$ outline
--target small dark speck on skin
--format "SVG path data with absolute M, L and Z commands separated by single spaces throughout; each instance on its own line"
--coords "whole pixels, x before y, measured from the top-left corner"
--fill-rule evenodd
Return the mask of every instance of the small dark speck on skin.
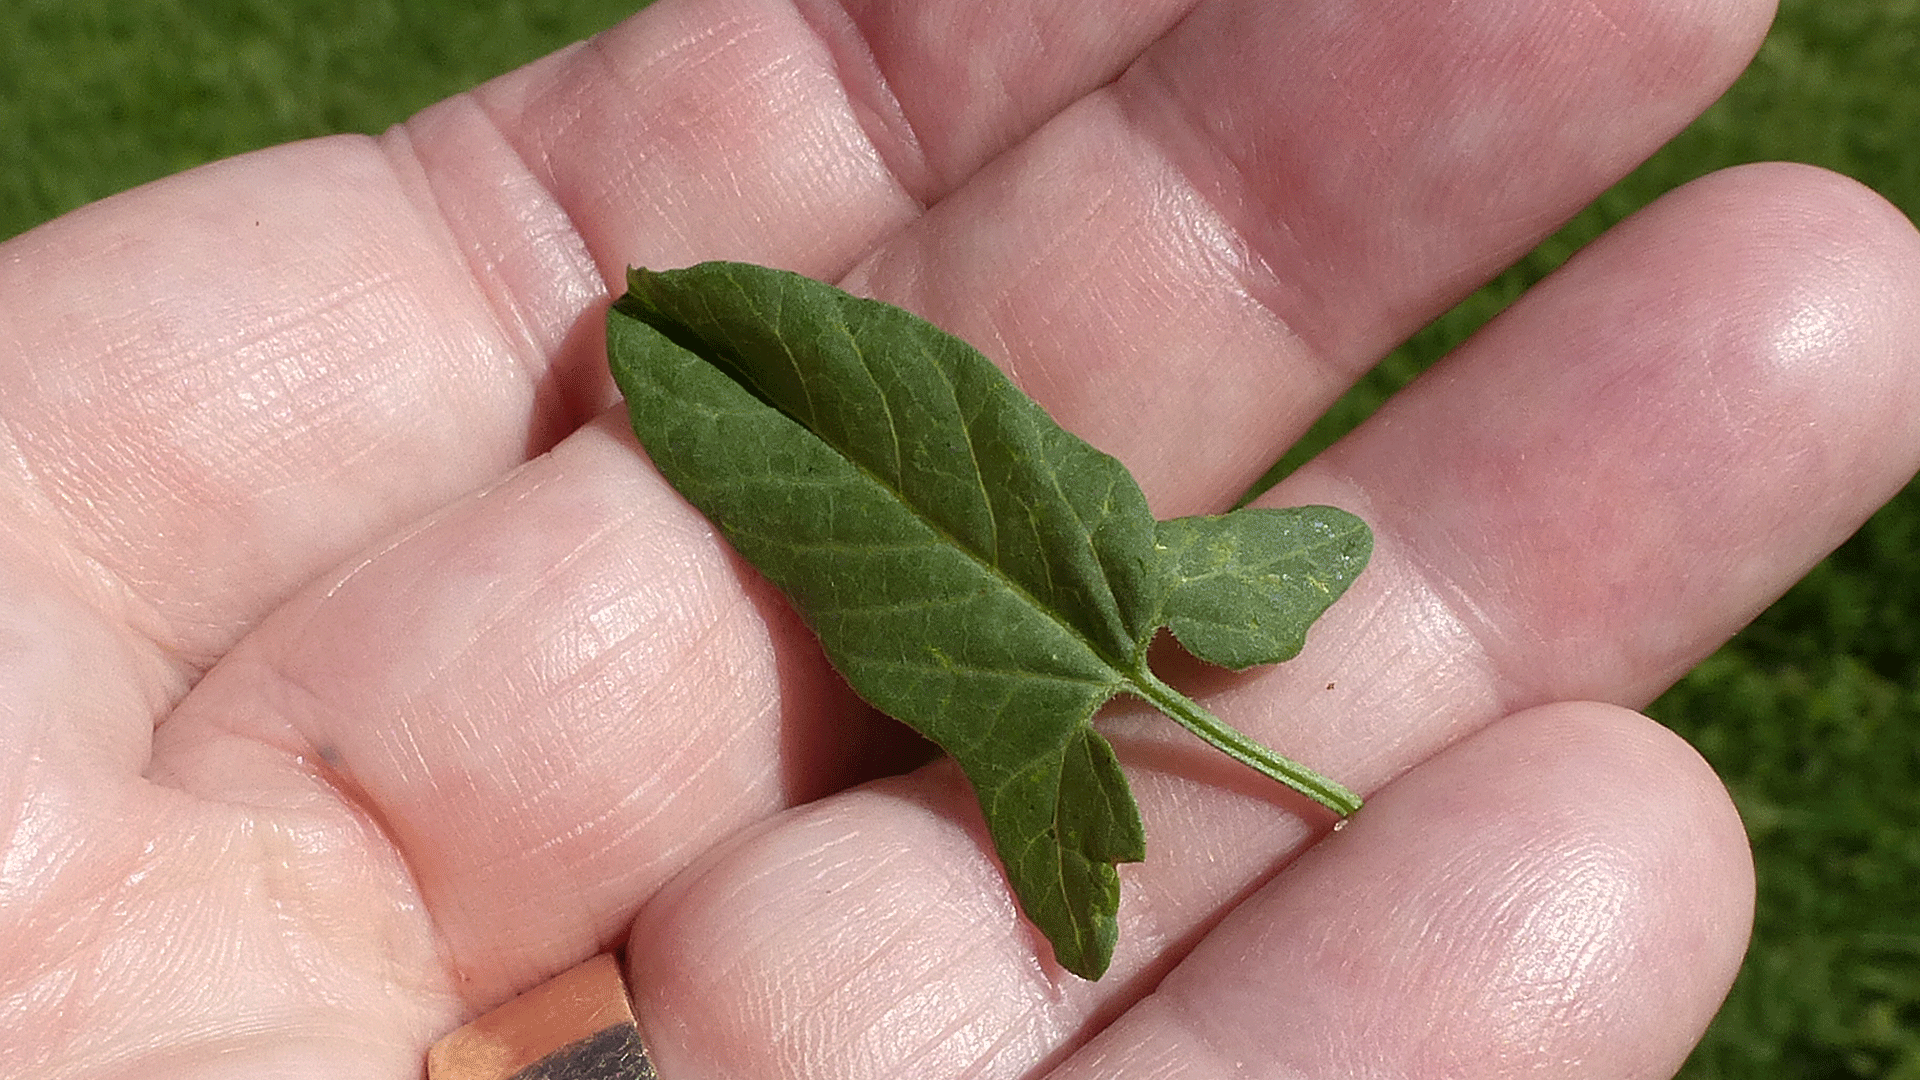
M 1330 682 L 1326 684 L 1325 689 L 1330 691 L 1335 689 L 1335 682 Z
M 327 765 L 336 769 L 342 766 L 344 759 L 337 746 L 329 743 L 316 748 L 316 752 L 321 761 Z

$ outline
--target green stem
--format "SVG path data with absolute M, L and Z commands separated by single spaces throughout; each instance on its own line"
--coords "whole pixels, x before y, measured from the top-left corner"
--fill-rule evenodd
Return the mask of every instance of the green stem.
M 1231 757 L 1270 778 L 1296 790 L 1344 817 L 1352 814 L 1362 806 L 1362 799 L 1344 786 L 1268 749 L 1226 724 L 1197 703 L 1169 685 L 1143 666 L 1134 676 L 1134 690 L 1144 699 Z

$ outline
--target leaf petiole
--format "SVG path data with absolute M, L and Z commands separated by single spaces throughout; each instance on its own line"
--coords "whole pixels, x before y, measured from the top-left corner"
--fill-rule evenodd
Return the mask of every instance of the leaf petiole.
M 1131 676 L 1133 692 L 1229 756 L 1268 777 L 1296 790 L 1344 817 L 1355 813 L 1362 805 L 1362 798 L 1344 786 L 1263 746 L 1226 724 L 1203 707 L 1166 683 L 1142 664 Z

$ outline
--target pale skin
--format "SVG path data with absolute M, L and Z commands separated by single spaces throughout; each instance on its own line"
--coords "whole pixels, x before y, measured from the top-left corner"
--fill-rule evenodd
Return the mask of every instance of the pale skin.
M 229 160 L 84 209 L 0 247 L 0 1051 L 11 1073 L 54 1078 L 417 1077 L 429 1042 L 518 990 L 624 941 L 639 1014 L 666 1080 L 1667 1076 L 1699 1036 L 1738 966 L 1752 906 L 1751 869 L 1738 817 L 1708 768 L 1637 709 L 1742 625 L 1901 486 L 1920 461 L 1920 242 L 1900 214 L 1852 182 L 1800 166 L 1754 166 L 1697 181 L 1620 226 L 1266 502 L 1333 502 L 1365 516 L 1379 537 L 1373 565 L 1289 664 L 1239 677 L 1189 669 L 1183 682 L 1226 721 L 1370 796 L 1346 829 L 1137 708 L 1106 717 L 1142 804 L 1150 858 L 1124 871 L 1121 943 L 1108 978 L 1085 984 L 1059 970 L 1012 906 L 964 785 L 849 698 L 781 603 L 659 479 L 624 428 L 599 349 L 601 311 L 624 267 L 738 258 L 793 268 L 912 308 L 981 345 L 1066 425 L 1131 466 L 1161 516 L 1222 507 L 1380 354 L 1528 247 L 1702 110 L 1751 57 L 1771 7 L 1741 0 L 1342 3 L 662 0 L 615 31 L 435 107 L 380 138 L 338 137 Z

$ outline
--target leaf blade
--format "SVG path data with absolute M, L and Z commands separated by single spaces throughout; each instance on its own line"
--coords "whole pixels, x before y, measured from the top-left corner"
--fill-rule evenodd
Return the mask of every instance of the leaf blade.
M 743 306 L 715 302 L 714 283 L 635 272 L 633 290 L 609 314 L 609 352 L 635 428 L 663 476 L 720 526 L 731 543 L 792 599 L 835 664 L 867 701 L 920 730 L 955 758 L 973 783 L 1022 908 L 1049 937 L 1064 967 L 1095 978 L 1110 961 L 1117 894 L 1114 854 L 1139 859 L 1145 843 L 1138 815 L 1110 749 L 1088 727 L 1094 710 L 1125 685 L 1122 667 L 1144 647 L 1154 612 L 1151 517 L 1133 480 L 1118 463 L 1068 436 L 978 355 L 925 325 L 905 327 L 915 364 L 887 365 L 869 358 L 873 340 L 902 333 L 900 320 L 759 272 L 728 267 L 717 289 Z M 838 374 L 809 377 L 792 358 L 794 339 L 833 355 L 808 359 Z M 777 304 L 755 303 L 744 278 L 775 290 Z M 856 402 L 843 383 L 862 380 L 878 397 Z M 1062 798 L 1063 783 L 1102 799 Z
M 1171 582 L 1161 614 L 1179 642 L 1197 657 L 1235 670 L 1292 659 L 1304 645 L 1307 629 L 1343 594 L 1370 560 L 1372 533 L 1356 515 L 1328 506 L 1283 508 L 1241 508 L 1219 516 L 1177 518 L 1159 523 L 1156 542 L 1166 556 Z
M 1118 462 L 1065 432 L 969 345 L 895 307 L 854 297 L 803 277 L 746 264 L 706 263 L 676 272 L 633 271 L 613 314 L 634 318 L 716 366 L 896 493 L 910 493 L 916 510 L 955 544 L 994 567 L 1116 661 L 1128 660 L 1156 613 L 1150 583 L 1153 522 L 1137 485 Z

